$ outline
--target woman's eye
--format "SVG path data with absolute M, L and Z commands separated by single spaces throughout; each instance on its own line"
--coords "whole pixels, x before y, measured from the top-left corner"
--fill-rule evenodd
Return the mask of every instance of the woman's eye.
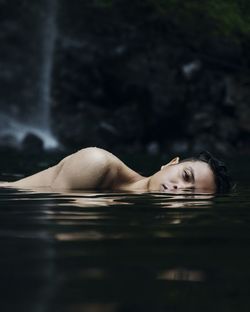
M 184 180 L 188 182 L 190 178 L 190 176 L 187 170 L 184 170 L 183 175 Z

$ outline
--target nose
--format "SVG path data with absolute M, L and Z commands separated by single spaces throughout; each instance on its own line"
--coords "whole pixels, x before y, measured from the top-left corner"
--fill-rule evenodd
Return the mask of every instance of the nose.
M 177 190 L 179 188 L 178 183 L 174 182 L 173 182 L 169 184 L 168 187 L 170 190 Z
M 189 189 L 193 188 L 192 185 L 188 184 L 178 183 L 179 182 L 174 182 L 170 184 L 170 189 L 175 190 L 173 191 L 180 190 Z

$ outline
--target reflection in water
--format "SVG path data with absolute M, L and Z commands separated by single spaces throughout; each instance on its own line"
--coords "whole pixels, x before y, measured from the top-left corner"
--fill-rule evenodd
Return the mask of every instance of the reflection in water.
M 1 260 L 0 275 L 6 289 L 11 288 L 12 297 L 4 297 L 7 312 L 13 310 L 7 305 L 14 300 L 21 310 L 30 311 L 115 311 L 152 311 L 185 310 L 184 303 L 192 299 L 205 312 L 204 305 L 209 304 L 215 292 L 225 298 L 229 297 L 228 293 L 240 293 L 242 300 L 250 278 L 248 246 L 250 237 L 249 194 L 248 190 L 239 198 L 238 194 L 223 196 L 215 196 L 207 194 L 126 193 L 102 192 L 50 192 L 50 190 L 36 190 L 28 191 L 4 188 L 0 190 L 0 218 Z M 230 305 L 223 300 L 221 311 L 230 311 Z M 130 302 L 137 302 L 138 306 L 132 306 Z M 153 305 L 148 307 L 147 299 Z
M 163 271 L 158 274 L 158 279 L 164 280 L 181 281 L 200 282 L 205 280 L 205 275 L 203 271 L 197 270 L 190 270 L 183 268 L 173 268 L 175 269 L 171 269 Z
M 165 208 L 210 208 L 208 207 L 212 205 L 212 200 L 215 196 L 212 194 L 197 194 L 191 193 L 187 194 L 180 194 L 176 195 L 168 196 L 168 198 L 164 200 L 164 197 L 159 195 L 155 196 L 160 197 L 160 200 L 155 202 L 156 205 L 159 205 Z
M 124 225 L 129 226 L 132 230 L 139 225 L 136 219 L 141 210 L 144 215 L 144 223 L 149 224 L 156 221 L 158 225 L 182 224 L 195 217 L 200 214 L 199 208 L 208 208 L 212 206 L 214 196 L 209 194 L 204 194 L 184 193 L 180 194 L 152 193 L 130 193 L 71 191 L 53 192 L 49 189 L 24 190 L 4 189 L 12 194 L 8 200 L 10 202 L 17 201 L 26 205 L 39 205 L 40 210 L 32 211 L 32 219 L 41 222 L 46 222 L 50 221 L 59 226 L 61 226 L 61 230 L 54 233 L 42 231 L 38 233 L 23 231 L 16 234 L 10 233 L 19 237 L 39 237 L 45 239 L 55 239 L 61 241 L 96 241 L 106 239 L 116 239 L 114 240 L 134 238 L 135 234 L 131 231 L 123 230 Z M 154 237 L 165 238 L 172 237 L 172 234 L 164 228 L 152 228 L 152 233 Z M 110 224 L 116 224 L 121 227 L 119 231 L 100 231 L 98 226 L 105 223 Z M 23 212 L 17 210 L 8 213 L 14 213 L 14 215 L 19 215 Z M 129 216 L 133 217 L 126 223 L 125 223 Z M 82 226 L 79 232 L 77 226 Z M 184 213 L 181 209 L 188 209 Z M 147 212 L 150 208 L 151 213 Z
M 81 197 L 74 197 L 74 195 L 70 194 L 66 194 L 66 198 L 70 201 L 66 205 L 70 204 L 74 206 L 85 207 L 95 207 L 110 206 L 119 204 L 120 205 L 126 205 L 130 203 L 126 202 L 126 197 L 124 196 L 110 196 L 107 194 L 100 194 L 102 195 L 95 194 L 91 194 L 85 195 Z
M 163 195 L 157 194 L 138 194 L 131 197 L 128 193 L 122 194 L 105 194 L 92 194 L 84 195 L 81 197 L 76 197 L 72 194 L 63 194 L 66 195 L 65 199 L 68 199 L 70 204 L 81 207 L 96 207 L 100 206 L 123 205 L 130 205 L 134 204 L 133 199 L 140 196 L 144 196 L 143 199 L 148 201 L 152 204 L 164 208 L 190 208 L 195 207 L 204 208 L 208 208 L 212 203 L 211 199 L 215 196 L 211 195 L 190 195 L 190 194 L 170 196 Z
M 121 309 L 120 311 L 119 306 L 117 303 L 110 303 L 112 304 L 106 303 L 90 303 L 88 304 L 75 304 L 70 306 L 68 310 L 68 311 L 73 312 L 119 312 L 130 312 L 127 310 Z
M 29 199 L 32 195 L 36 194 L 40 195 L 47 194 L 49 198 L 59 198 L 65 201 L 60 203 L 61 206 L 70 204 L 81 207 L 95 207 L 117 205 L 130 205 L 139 202 L 147 203 L 167 208 L 191 208 L 195 206 L 200 207 L 206 207 L 211 205 L 215 194 L 203 193 L 205 194 L 185 191 L 177 193 L 169 193 L 163 192 L 159 193 L 131 192 L 118 193 L 114 192 L 103 192 L 73 191 L 53 191 L 52 193 L 50 188 L 37 188 L 39 189 L 25 190 L 21 190 L 17 191 L 17 194 L 22 194 L 22 198 L 17 198 L 22 200 Z M 27 197 L 24 197 L 26 193 Z
M 137 216 L 140 211 L 145 211 L 144 222 L 148 224 L 156 221 L 160 225 L 180 224 L 196 217 L 198 208 L 208 208 L 212 206 L 214 196 L 210 194 L 196 194 L 189 192 L 175 194 L 157 193 L 127 193 L 104 192 L 70 191 L 53 192 L 48 188 L 29 190 L 11 190 L 14 196 L 9 197 L 9 201 L 18 201 L 19 203 L 30 204 L 38 203 L 41 210 L 37 210 L 34 216 L 33 212 L 32 220 L 49 221 L 53 222 L 63 229 L 54 233 L 50 233 L 42 231 L 38 233 L 24 231 L 18 233 L 18 237 L 38 237 L 46 239 L 55 239 L 59 241 L 95 241 L 113 239 L 117 240 L 122 239 L 127 239 L 135 237 L 134 231 L 123 231 L 124 223 L 131 214 L 133 219 L 124 224 L 132 229 L 138 226 Z M 99 230 L 98 226 L 104 223 L 113 224 L 117 223 L 121 229 L 117 232 Z M 154 237 L 165 238 L 172 237 L 172 234 L 164 228 L 157 228 L 152 231 Z M 153 209 L 151 218 L 147 211 Z M 79 231 L 77 226 L 84 226 Z M 15 215 L 22 213 L 15 211 Z M 188 210 L 183 213 L 182 209 Z M 73 228 L 69 232 L 69 227 Z

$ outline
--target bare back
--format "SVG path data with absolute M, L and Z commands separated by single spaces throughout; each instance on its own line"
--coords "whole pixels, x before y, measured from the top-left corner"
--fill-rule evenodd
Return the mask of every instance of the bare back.
M 65 158 L 56 165 L 33 175 L 12 183 L 8 183 L 9 186 L 24 188 L 33 188 L 48 187 L 52 189 L 80 189 L 84 190 L 99 189 L 106 189 L 113 190 L 126 189 L 126 186 L 140 179 L 140 175 L 128 167 L 114 155 L 102 149 L 90 147 L 81 150 Z

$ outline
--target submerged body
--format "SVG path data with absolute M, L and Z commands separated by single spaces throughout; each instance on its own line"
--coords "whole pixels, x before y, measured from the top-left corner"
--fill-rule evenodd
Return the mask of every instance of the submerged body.
M 90 147 L 81 150 L 65 158 L 56 165 L 33 175 L 17 181 L 1 184 L 0 186 L 5 186 L 21 188 L 40 188 L 45 187 L 54 190 L 60 189 L 77 190 L 95 190 L 93 189 L 106 190 L 135 191 L 159 191 L 174 192 L 187 189 L 196 189 L 206 192 L 214 192 L 216 188 L 215 177 L 213 172 L 209 165 L 203 161 L 186 161 L 180 162 L 178 157 L 174 159 L 166 165 L 162 166 L 160 170 L 151 176 L 145 177 L 130 168 L 114 155 L 102 149 L 98 148 Z

